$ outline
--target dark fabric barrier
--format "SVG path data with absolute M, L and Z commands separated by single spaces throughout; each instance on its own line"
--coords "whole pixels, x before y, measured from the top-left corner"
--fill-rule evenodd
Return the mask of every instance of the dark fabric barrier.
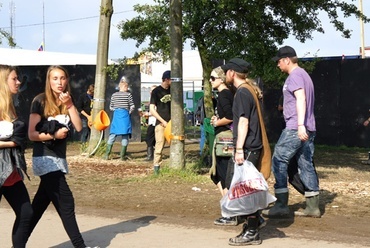
M 337 59 L 327 60 L 323 59 L 316 63 L 316 67 L 311 74 L 315 87 L 315 111 L 317 131 L 316 142 L 318 144 L 333 145 L 338 146 L 343 145 L 351 147 L 370 147 L 370 127 L 364 127 L 363 123 L 370 115 L 369 111 L 370 107 L 370 59 L 353 59 L 345 60 Z M 280 114 L 277 110 L 278 101 L 281 94 L 281 90 L 277 90 L 265 89 L 264 96 L 264 108 L 267 128 L 270 142 L 276 142 L 280 135 L 281 127 Z

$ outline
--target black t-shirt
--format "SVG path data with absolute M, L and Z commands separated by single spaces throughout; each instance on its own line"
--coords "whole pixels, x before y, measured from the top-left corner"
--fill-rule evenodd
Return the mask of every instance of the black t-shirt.
M 154 104 L 156 106 L 156 110 L 161 117 L 166 121 L 168 122 L 171 118 L 171 101 L 170 86 L 168 89 L 164 89 L 162 86 L 158 86 L 152 91 L 151 95 L 150 104 Z M 157 125 L 161 122 L 157 120 L 156 124 Z
M 221 119 L 225 117 L 226 119 L 233 120 L 232 105 L 233 107 L 233 95 L 231 91 L 227 89 L 224 89 L 218 93 L 217 102 L 217 114 L 220 120 Z M 221 132 L 223 131 L 230 130 L 230 125 L 232 124 L 230 124 L 226 126 L 217 126 L 215 129 L 215 133 L 216 135 Z
M 61 158 L 66 158 L 66 157 L 67 138 L 63 139 L 57 139 L 54 141 L 49 141 L 54 143 L 52 144 L 54 145 L 50 146 L 46 145 L 46 142 L 36 141 L 33 144 L 33 157 L 45 156 L 49 156 Z M 30 113 L 33 114 L 39 114 L 41 117 L 41 122 L 43 122 L 47 121 L 47 118 L 45 118 L 44 113 L 44 105 L 43 103 L 45 98 L 45 94 L 41 94 L 35 97 L 31 105 L 31 109 Z
M 81 95 L 80 96 L 77 102 L 76 107 L 78 109 L 79 113 L 83 110 L 89 115 L 91 114 L 93 96 L 90 95 L 86 93 L 85 93 Z M 83 115 L 81 113 L 80 115 L 82 119 L 86 119 L 87 118 Z
M 258 113 L 256 104 L 252 95 L 248 89 L 241 86 L 237 91 L 234 98 L 233 107 L 233 127 L 234 145 L 236 142 L 236 138 L 238 131 L 239 118 L 243 117 L 248 119 L 249 125 L 246 139 L 244 143 L 244 149 L 251 151 L 257 150 L 262 148 L 262 139 L 261 130 L 258 117 Z

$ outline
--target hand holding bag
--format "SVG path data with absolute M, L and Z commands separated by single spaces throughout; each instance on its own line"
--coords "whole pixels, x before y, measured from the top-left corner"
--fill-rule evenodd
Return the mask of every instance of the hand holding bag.
M 250 161 L 245 160 L 243 165 L 234 164 L 234 173 L 230 188 L 225 196 L 220 200 L 222 217 L 231 217 L 243 215 L 248 215 L 265 208 L 272 202 L 276 201 L 275 197 L 268 192 L 268 185 L 264 177 Z

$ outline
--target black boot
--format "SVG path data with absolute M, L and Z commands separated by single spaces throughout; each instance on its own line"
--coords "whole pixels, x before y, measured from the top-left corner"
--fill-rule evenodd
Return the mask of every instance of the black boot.
M 266 224 L 266 220 L 259 214 L 259 211 L 257 216 L 258 220 L 258 225 L 257 229 L 258 231 L 265 227 L 267 223 Z M 243 224 L 242 230 L 240 234 L 237 236 L 235 237 L 239 237 L 241 236 L 247 231 L 248 225 L 247 219 L 246 219 Z M 241 223 L 240 221 L 239 223 Z
M 262 243 L 262 241 L 259 236 L 258 228 L 259 224 L 259 218 L 253 217 L 249 217 L 248 219 L 248 223 L 247 225 L 243 225 L 243 229 L 241 233 L 237 236 L 234 238 L 230 238 L 229 241 L 229 245 L 235 246 L 252 245 L 258 245 Z
M 146 161 L 153 161 L 154 155 L 154 147 L 152 146 L 148 147 L 147 148 L 147 156 Z

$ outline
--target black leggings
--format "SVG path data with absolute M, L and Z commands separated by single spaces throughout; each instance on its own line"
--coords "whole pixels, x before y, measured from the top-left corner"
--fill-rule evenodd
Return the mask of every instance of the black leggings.
M 62 221 L 64 227 L 74 247 L 79 248 L 85 248 L 86 246 L 83 239 L 78 227 L 77 223 L 74 209 L 75 209 L 74 199 L 71 191 L 67 183 L 64 173 L 60 171 L 56 171 L 44 175 L 40 177 L 41 181 L 37 192 L 32 202 L 32 205 L 34 212 L 30 227 L 30 235 L 40 219 L 50 203 L 52 202 L 56 210 Z
M 26 248 L 26 243 L 28 239 L 28 232 L 32 215 L 33 213 L 32 207 L 30 202 L 30 198 L 24 183 L 23 181 L 20 181 L 11 186 L 4 186 L 0 188 L 0 201 L 3 194 L 5 199 L 6 199 L 13 210 L 16 216 L 16 218 L 13 226 L 12 235 L 12 242 L 14 248 Z

